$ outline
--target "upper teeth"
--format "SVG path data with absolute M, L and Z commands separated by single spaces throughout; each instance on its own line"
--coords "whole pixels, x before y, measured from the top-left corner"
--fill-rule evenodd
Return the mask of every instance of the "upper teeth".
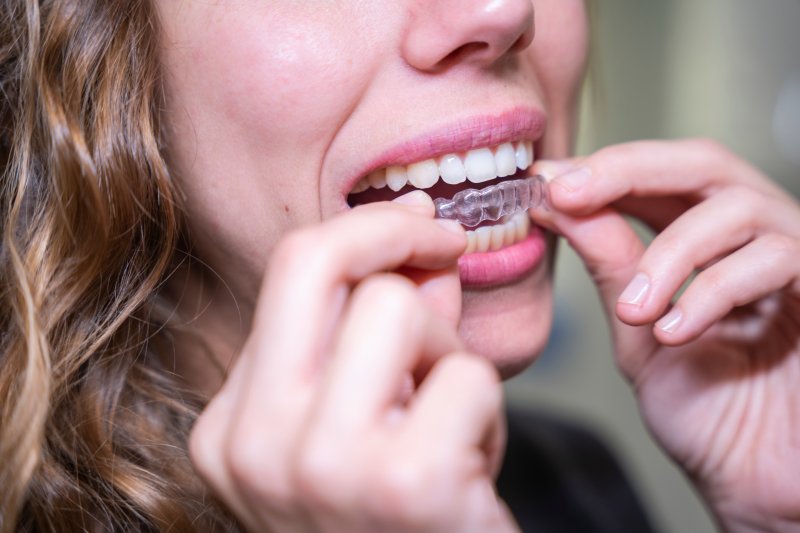
M 462 155 L 452 154 L 411 164 L 405 167 L 394 166 L 374 171 L 357 183 L 351 193 L 363 192 L 369 188 L 381 189 L 387 186 L 394 191 L 399 191 L 408 183 L 419 189 L 426 189 L 435 185 L 440 178 L 447 184 L 458 184 L 468 180 L 474 183 L 482 183 L 496 178 L 514 175 L 518 170 L 524 170 L 531 166 L 534 158 L 532 141 L 521 141 L 516 143 L 505 143 L 493 148 L 479 148 Z

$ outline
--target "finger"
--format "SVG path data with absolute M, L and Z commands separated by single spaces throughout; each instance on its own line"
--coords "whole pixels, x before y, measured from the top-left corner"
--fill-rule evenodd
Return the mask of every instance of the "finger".
M 573 216 L 555 211 L 532 210 L 531 215 L 534 221 L 563 236 L 580 257 L 600 292 L 607 310 L 613 311 L 613 303 L 634 272 L 645 251 L 644 245 L 629 223 L 618 213 L 612 209 L 607 208 L 588 216 Z
M 450 267 L 466 247 L 465 234 L 459 226 L 432 220 L 432 206 L 424 205 L 425 215 L 403 206 L 384 203 L 361 206 L 330 222 L 294 235 L 273 254 L 254 326 L 265 341 L 265 352 L 281 355 L 262 360 L 264 369 L 257 372 L 268 379 L 272 375 L 278 383 L 261 383 L 263 387 L 291 385 L 298 381 L 305 382 L 318 365 L 324 348 L 330 344 L 342 306 L 346 300 L 350 285 L 371 273 L 396 269 L 402 265 L 435 270 Z
M 621 293 L 616 309 L 617 315 L 626 322 L 633 325 L 651 323 L 663 314 L 673 296 L 694 270 L 745 244 L 758 235 L 780 227 L 797 215 L 786 203 L 742 187 L 732 187 L 724 190 L 689 210 L 677 219 L 653 240 L 641 260 L 631 284 Z M 793 228 L 794 232 L 800 237 L 800 228 Z
M 550 184 L 551 201 L 556 208 L 574 214 L 587 214 L 627 196 L 642 197 L 651 196 L 694 195 L 699 201 L 723 185 L 745 185 L 769 194 L 785 195 L 779 188 L 764 178 L 759 171 L 715 142 L 706 140 L 682 140 L 678 141 L 641 141 L 607 147 L 585 158 L 571 161 L 572 169 L 566 172 L 564 163 L 540 162 L 533 172 L 555 172 L 560 175 Z
M 660 233 L 675 220 L 689 209 L 696 205 L 697 201 L 678 196 L 676 197 L 629 197 L 623 198 L 611 204 L 613 208 L 623 214 L 641 221 L 651 230 L 656 233 Z
M 653 338 L 649 327 L 633 327 L 625 324 L 616 317 L 615 308 L 617 298 L 632 278 L 645 250 L 644 245 L 628 222 L 613 209 L 606 208 L 588 216 L 572 216 L 553 210 L 532 210 L 531 215 L 534 221 L 547 227 L 565 238 L 584 263 L 600 294 L 617 347 L 618 364 L 628 377 L 633 377 L 654 347 Z
M 687 288 L 670 312 L 659 320 L 653 330 L 659 341 L 668 345 L 680 345 L 695 339 L 737 307 L 756 301 L 776 291 L 787 287 L 796 295 L 800 295 L 800 244 L 797 239 L 775 234 L 769 234 L 758 238 L 739 250 L 700 273 Z
M 454 326 L 458 325 L 460 320 L 462 307 L 462 290 L 457 262 L 450 267 L 437 271 L 409 268 L 402 268 L 396 271 L 400 275 L 409 279 L 417 285 L 417 290 L 429 308 Z
M 487 360 L 474 355 L 455 353 L 441 359 L 422 383 L 412 401 L 405 428 L 409 440 L 408 453 L 418 453 L 435 456 L 434 461 L 449 462 L 458 450 L 478 450 L 483 452 L 483 460 L 476 465 L 476 474 L 484 474 L 492 477 L 496 475 L 501 464 L 505 438 L 502 389 L 498 372 Z
M 232 511 L 239 521 L 251 530 L 255 530 L 258 523 L 257 519 L 248 507 L 248 500 L 241 494 L 228 467 L 230 463 L 225 454 L 229 449 L 226 440 L 229 433 L 237 394 L 240 387 L 242 365 L 237 365 L 234 369 L 225 385 L 209 403 L 193 427 L 189 439 L 189 453 L 195 470 L 221 501 Z
M 437 358 L 462 347 L 455 329 L 427 307 L 411 283 L 397 275 L 372 275 L 356 288 L 344 320 L 334 355 L 318 396 L 313 426 L 324 442 L 339 435 L 343 439 L 359 437 L 370 428 L 381 423 L 396 401 L 408 374 L 421 367 L 430 367 Z
M 239 489 L 255 505 L 257 500 L 276 502 L 269 512 L 278 512 L 283 503 L 290 513 L 294 489 L 291 471 L 291 461 L 315 395 L 315 382 L 326 348 L 331 344 L 339 317 L 347 301 L 351 283 L 366 272 L 389 270 L 404 264 L 433 268 L 453 262 L 467 245 L 463 232 L 432 221 L 433 208 L 428 198 L 424 205 L 375 204 L 359 208 L 328 223 L 302 230 L 286 240 L 273 252 L 254 321 L 253 331 L 242 357 L 247 370 L 232 412 L 232 423 L 225 444 L 234 482 L 241 481 Z

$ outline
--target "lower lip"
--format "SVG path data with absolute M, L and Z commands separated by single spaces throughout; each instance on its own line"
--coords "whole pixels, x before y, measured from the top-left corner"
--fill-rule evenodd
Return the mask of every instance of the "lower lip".
M 524 240 L 513 245 L 496 251 L 483 253 L 473 253 L 460 257 L 458 261 L 459 272 L 462 286 L 470 288 L 482 288 L 511 283 L 523 277 L 535 268 L 543 259 L 546 249 L 545 235 L 539 227 L 533 225 L 529 234 Z

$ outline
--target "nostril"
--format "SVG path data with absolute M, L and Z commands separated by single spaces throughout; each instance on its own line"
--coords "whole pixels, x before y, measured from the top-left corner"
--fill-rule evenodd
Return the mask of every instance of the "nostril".
M 519 53 L 532 43 L 534 32 L 534 12 L 532 0 L 440 0 L 436 2 L 411 2 L 419 7 L 409 12 L 409 25 L 402 42 L 402 56 L 408 65 L 418 70 L 432 73 L 451 69 L 460 62 L 472 64 L 472 66 L 488 67 L 508 56 Z
M 518 38 L 509 49 L 512 52 L 519 52 L 525 50 L 529 46 L 532 39 L 526 34 L 524 34 Z
M 485 42 L 472 42 L 461 46 L 454 50 L 442 59 L 439 64 L 441 69 L 446 69 L 452 65 L 462 62 L 470 56 L 478 55 L 488 49 L 490 45 Z

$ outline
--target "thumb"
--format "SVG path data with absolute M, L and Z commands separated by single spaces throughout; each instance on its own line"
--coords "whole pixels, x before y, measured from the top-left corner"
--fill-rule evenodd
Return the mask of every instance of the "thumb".
M 637 291 L 636 283 L 631 283 L 635 276 L 637 267 L 645 251 L 645 246 L 632 227 L 620 213 L 608 206 L 585 216 L 571 216 L 559 211 L 557 205 L 551 205 L 549 209 L 533 209 L 530 214 L 535 222 L 564 237 L 581 259 L 597 288 L 609 322 L 620 366 L 630 379 L 635 375 L 643 362 L 656 346 L 649 326 L 630 326 L 620 320 L 616 312 L 617 304 L 621 297 L 631 299 L 631 293 Z M 557 162 L 544 162 L 539 162 L 534 170 L 549 182 L 564 173 L 564 164 Z

